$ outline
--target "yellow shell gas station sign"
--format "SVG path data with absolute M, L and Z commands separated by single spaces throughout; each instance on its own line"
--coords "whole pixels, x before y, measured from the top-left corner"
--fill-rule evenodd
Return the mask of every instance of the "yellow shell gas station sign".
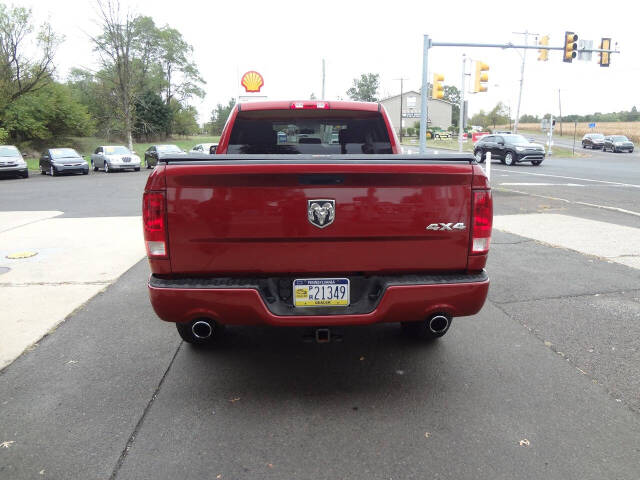
M 255 71 L 248 71 L 242 76 L 241 83 L 244 88 L 246 92 L 260 92 L 260 90 L 264 84 L 264 81 L 262 75 Z

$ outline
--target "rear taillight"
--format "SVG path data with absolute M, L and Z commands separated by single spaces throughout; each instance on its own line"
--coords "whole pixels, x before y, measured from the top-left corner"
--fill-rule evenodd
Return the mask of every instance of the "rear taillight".
M 168 247 L 167 243 L 165 197 L 164 192 L 146 192 L 143 196 L 143 224 L 145 244 L 147 252 L 148 258 L 168 258 Z
M 492 228 L 492 219 L 493 215 L 491 190 L 473 190 L 473 220 L 472 237 L 471 254 L 486 254 L 489 250 Z

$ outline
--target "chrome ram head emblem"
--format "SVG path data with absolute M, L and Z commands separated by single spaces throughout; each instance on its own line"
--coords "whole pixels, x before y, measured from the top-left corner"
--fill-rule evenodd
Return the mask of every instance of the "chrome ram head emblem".
M 308 208 L 308 219 L 311 224 L 319 228 L 324 228 L 330 225 L 335 220 L 335 200 L 322 199 L 307 200 Z

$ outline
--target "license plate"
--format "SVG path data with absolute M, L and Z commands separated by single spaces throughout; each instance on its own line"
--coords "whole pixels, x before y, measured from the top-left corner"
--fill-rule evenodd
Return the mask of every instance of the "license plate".
M 311 307 L 316 306 L 348 306 L 350 303 L 350 283 L 348 278 L 324 278 L 322 279 L 296 279 L 293 283 L 293 290 L 294 306 L 307 306 Z

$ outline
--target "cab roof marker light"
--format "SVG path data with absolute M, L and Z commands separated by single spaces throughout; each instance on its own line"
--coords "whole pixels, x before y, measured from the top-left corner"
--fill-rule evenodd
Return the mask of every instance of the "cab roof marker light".
M 290 109 L 329 109 L 330 107 L 329 102 L 294 102 L 290 104 Z

